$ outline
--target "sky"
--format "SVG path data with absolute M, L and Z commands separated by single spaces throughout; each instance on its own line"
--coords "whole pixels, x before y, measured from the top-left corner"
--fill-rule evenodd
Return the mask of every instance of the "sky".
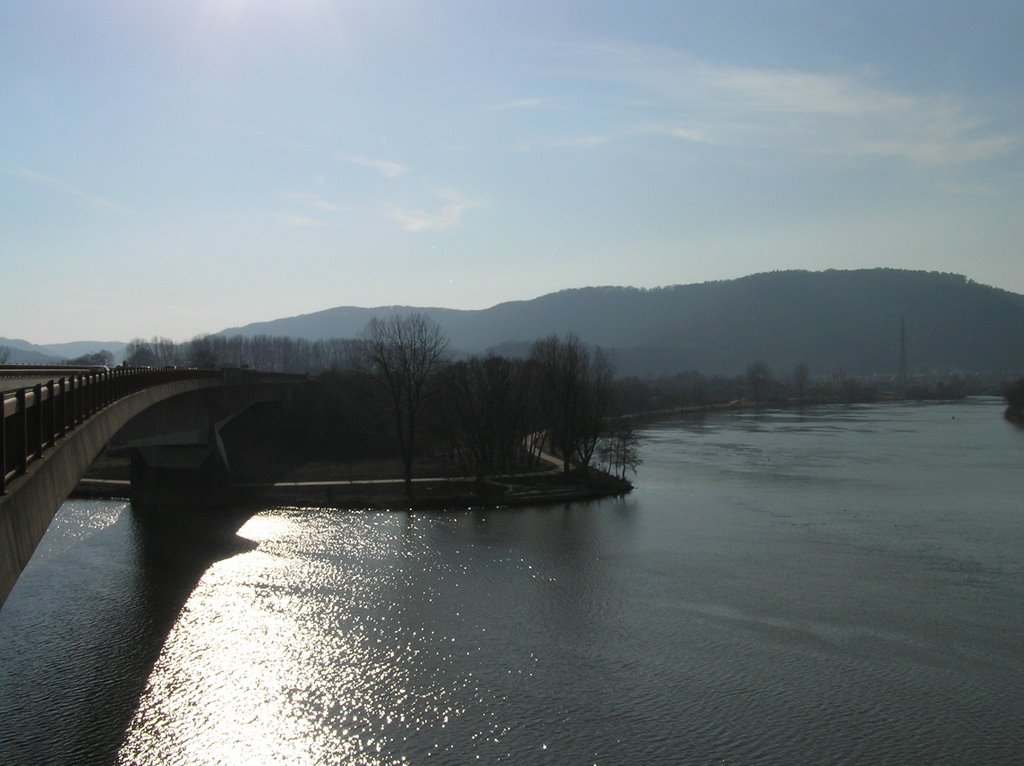
M 345 305 L 400 305 L 480 308 L 569 288 L 596 285 L 662 286 L 732 278 L 770 270 L 890 267 L 959 273 L 986 284 L 1024 294 L 1024 1 L 776 1 L 424 0 L 34 0 L 0 3 L 0 336 L 41 343 L 165 336 L 179 341 L 224 328 Z

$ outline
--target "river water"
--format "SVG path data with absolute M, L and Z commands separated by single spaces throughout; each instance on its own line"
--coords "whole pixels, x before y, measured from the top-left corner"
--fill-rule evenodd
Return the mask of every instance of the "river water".
M 0 763 L 250 764 L 355 763 L 1020 763 L 1024 739 L 1024 431 L 1004 422 L 996 399 L 952 404 L 859 406 L 671 421 L 645 428 L 637 488 L 628 498 L 556 507 L 440 513 L 363 512 L 278 508 L 202 522 L 185 513 L 162 518 L 138 515 L 122 502 L 68 501 L 0 614 Z

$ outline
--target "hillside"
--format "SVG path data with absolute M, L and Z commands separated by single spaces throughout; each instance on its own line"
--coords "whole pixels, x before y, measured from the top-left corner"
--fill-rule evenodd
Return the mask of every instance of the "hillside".
M 973 282 L 959 275 L 886 269 L 853 271 L 794 271 L 765 273 L 734 280 L 651 289 L 600 287 L 575 289 L 473 311 L 432 308 L 393 307 L 369 308 L 343 307 L 225 330 L 221 334 L 294 336 L 310 339 L 357 336 L 372 317 L 420 311 L 435 318 L 449 335 L 452 349 L 474 354 L 499 347 L 506 353 L 525 350 L 533 340 L 554 333 L 575 332 L 585 341 L 610 350 L 622 374 L 658 375 L 690 370 L 727 374 L 739 373 L 753 359 L 762 359 L 781 373 L 805 362 L 814 374 L 825 374 L 840 368 L 851 374 L 889 374 L 898 371 L 900 317 L 905 318 L 909 371 L 986 371 L 1017 374 L 1024 370 L 1024 296 Z
M 111 351 L 117 363 L 123 359 L 126 343 L 122 341 L 82 341 L 54 344 L 33 344 L 23 340 L 0 337 L 0 346 L 10 349 L 8 364 L 39 364 L 46 365 L 60 364 L 67 360 L 103 350 Z

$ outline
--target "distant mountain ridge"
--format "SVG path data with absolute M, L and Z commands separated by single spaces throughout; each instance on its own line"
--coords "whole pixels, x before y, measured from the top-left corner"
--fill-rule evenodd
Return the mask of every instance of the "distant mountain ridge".
M 905 319 L 908 367 L 912 371 L 982 371 L 1019 374 L 1024 370 L 1024 297 L 953 274 L 889 269 L 767 272 L 733 280 L 648 289 L 627 287 L 592 287 L 567 290 L 528 300 L 503 303 L 487 309 L 469 310 L 399 306 L 364 308 L 346 306 L 228 329 L 217 334 L 288 336 L 312 340 L 359 335 L 370 319 L 418 311 L 434 318 L 448 334 L 453 349 L 472 354 L 499 348 L 506 352 L 521 351 L 537 338 L 574 331 L 586 342 L 608 348 L 621 374 L 662 375 L 692 370 L 733 375 L 760 358 L 780 374 L 788 374 L 797 364 L 806 364 L 814 375 L 841 369 L 850 374 L 892 374 L 898 370 L 900 319 Z
M 0 346 L 11 349 L 9 364 L 59 364 L 67 360 L 104 350 L 110 351 L 117 362 L 123 360 L 126 343 L 121 341 L 81 341 L 53 344 L 34 344 L 24 340 L 0 337 Z

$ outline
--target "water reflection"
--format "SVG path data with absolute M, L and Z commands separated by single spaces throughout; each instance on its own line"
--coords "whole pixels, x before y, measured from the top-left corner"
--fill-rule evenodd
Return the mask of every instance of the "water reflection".
M 421 619 L 418 610 L 436 611 L 436 586 L 415 579 L 433 567 L 420 542 L 407 545 L 408 535 L 396 534 L 399 515 L 367 517 L 347 514 L 344 525 L 334 524 L 335 512 L 308 510 L 283 518 L 258 517 L 239 531 L 259 545 L 254 554 L 214 564 L 193 592 L 152 674 L 120 756 L 124 762 L 322 762 L 405 763 L 404 746 L 410 735 L 441 731 L 459 714 L 471 680 L 448 675 L 456 641 L 437 629 L 437 620 Z
M 211 563 L 247 549 L 233 534 L 246 516 L 239 513 L 211 516 L 135 512 L 124 503 L 68 502 L 46 537 L 0 613 L 0 689 L 0 763 L 112 763 L 124 732 L 134 714 L 144 685 L 184 602 Z M 60 526 L 70 531 L 62 537 Z

